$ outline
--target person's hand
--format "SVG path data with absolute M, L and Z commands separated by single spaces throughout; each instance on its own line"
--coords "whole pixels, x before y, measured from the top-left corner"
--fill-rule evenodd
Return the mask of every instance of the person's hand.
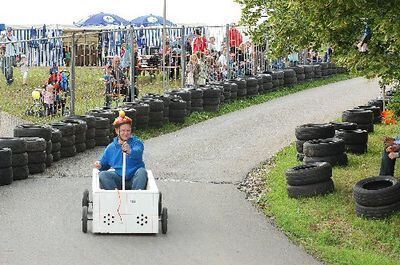
M 388 155 L 389 158 L 393 160 L 399 157 L 399 153 L 395 152 L 390 152 Z
M 400 146 L 395 144 L 394 145 L 388 146 L 386 149 L 386 151 L 390 153 L 391 152 L 398 152 L 400 150 Z
M 128 154 L 129 156 L 131 153 L 131 149 L 130 145 L 126 142 L 124 142 L 120 145 L 122 146 L 122 151 Z
M 95 161 L 94 166 L 96 167 L 94 168 L 100 169 L 101 167 L 100 161 Z
M 385 136 L 383 141 L 384 141 L 385 146 L 386 148 L 394 144 L 395 139 L 391 137 Z

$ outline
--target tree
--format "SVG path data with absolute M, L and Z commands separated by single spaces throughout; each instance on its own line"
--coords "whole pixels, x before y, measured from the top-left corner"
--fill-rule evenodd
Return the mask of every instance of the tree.
M 280 57 L 299 50 L 310 47 L 318 49 L 323 45 L 331 45 L 334 50 L 334 59 L 341 65 L 351 70 L 361 72 L 368 77 L 379 77 L 385 85 L 400 79 L 400 11 L 400 0 L 234 0 L 242 5 L 242 23 L 249 26 L 254 40 L 261 40 L 263 36 L 267 36 L 269 42 L 270 54 L 273 58 Z M 367 25 L 372 31 L 372 38 L 368 41 L 368 52 L 359 52 L 356 45 L 365 30 Z

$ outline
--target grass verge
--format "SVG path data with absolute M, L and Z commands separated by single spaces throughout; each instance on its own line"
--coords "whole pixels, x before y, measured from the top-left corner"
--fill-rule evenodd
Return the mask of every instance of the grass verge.
M 369 220 L 355 216 L 355 203 L 352 197 L 352 188 L 357 181 L 378 174 L 379 170 L 381 153 L 383 149 L 382 136 L 387 135 L 398 135 L 399 125 L 388 126 L 384 125 L 377 125 L 374 133 L 369 134 L 368 153 L 363 155 L 349 155 L 349 165 L 345 167 L 334 167 L 333 176 L 336 191 L 331 195 L 302 199 L 292 199 L 288 197 L 286 188 L 285 171 L 289 168 L 300 164 L 296 159 L 296 149 L 294 144 L 285 148 L 276 155 L 274 164 L 265 176 L 267 191 L 260 199 L 259 203 L 265 214 L 273 218 L 275 223 L 287 234 L 289 238 L 303 246 L 308 251 L 314 255 L 331 264 L 376 264 L 383 265 L 400 264 L 400 212 L 385 220 Z M 395 168 L 398 173 L 399 168 Z

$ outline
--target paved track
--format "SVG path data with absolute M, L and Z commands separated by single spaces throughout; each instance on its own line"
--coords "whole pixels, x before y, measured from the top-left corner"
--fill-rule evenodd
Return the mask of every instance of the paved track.
M 169 209 L 169 230 L 167 235 L 104 235 L 82 234 L 81 229 L 81 194 L 84 188 L 90 187 L 90 164 L 101 154 L 102 149 L 98 148 L 56 164 L 44 173 L 23 181 L 18 181 L 7 187 L 0 187 L 0 264 L 202 264 L 320 264 L 315 259 L 293 244 L 247 201 L 234 184 L 240 182 L 250 170 L 294 140 L 294 128 L 303 123 L 324 122 L 336 119 L 343 110 L 365 103 L 379 94 L 378 82 L 358 78 L 304 91 L 219 117 L 145 142 L 145 157 L 147 165 L 159 179 L 158 184 L 164 195 L 164 203 Z

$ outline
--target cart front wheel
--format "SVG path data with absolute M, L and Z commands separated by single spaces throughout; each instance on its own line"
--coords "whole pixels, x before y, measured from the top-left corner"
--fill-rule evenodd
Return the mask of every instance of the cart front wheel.
M 164 234 L 168 233 L 167 232 L 168 219 L 168 215 L 167 208 L 164 207 L 162 210 L 161 216 L 162 232 Z
M 85 189 L 83 193 L 82 202 L 82 207 L 85 206 L 89 207 L 89 193 L 88 189 Z
M 158 210 L 158 215 L 161 216 L 162 212 L 162 194 L 160 191 L 159 195 Z
M 88 217 L 88 208 L 87 206 L 83 206 L 82 209 L 82 231 L 83 233 L 87 233 L 87 229 Z

